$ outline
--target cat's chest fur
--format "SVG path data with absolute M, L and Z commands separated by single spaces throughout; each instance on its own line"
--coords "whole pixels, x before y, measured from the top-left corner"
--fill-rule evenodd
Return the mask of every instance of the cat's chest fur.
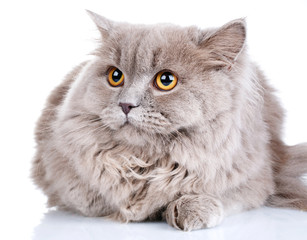
M 115 216 L 125 221 L 129 219 L 141 219 L 161 209 L 169 202 L 185 194 L 195 194 L 206 193 L 218 195 L 231 186 L 235 186 L 247 176 L 246 172 L 239 170 L 244 168 L 240 166 L 240 161 L 232 162 L 233 155 L 228 154 L 233 145 L 225 143 L 219 147 L 219 153 L 207 148 L 203 133 L 183 136 L 158 143 L 153 142 L 142 147 L 113 140 L 113 134 L 107 131 L 103 132 L 98 139 L 87 136 L 86 132 L 90 132 L 90 127 L 97 127 L 90 125 L 86 128 L 79 131 L 78 135 L 82 134 L 83 138 L 76 138 L 70 128 L 77 119 L 73 118 L 65 124 L 59 124 L 57 129 L 62 134 L 54 134 L 62 138 L 55 138 L 54 142 L 66 157 L 70 159 L 69 163 L 83 182 L 90 183 L 90 187 L 103 196 L 105 203 Z M 244 157 L 237 154 L 238 159 Z M 136 213 L 142 213 L 139 217 Z
M 64 151 L 74 152 L 74 155 L 67 156 L 72 160 L 70 162 L 78 175 L 85 181 L 90 183 L 93 188 L 106 198 L 106 202 L 115 208 L 125 205 L 128 206 L 133 205 L 151 195 L 160 194 L 161 189 L 167 192 L 163 195 L 169 195 L 167 201 L 173 198 L 183 190 L 184 179 L 189 178 L 193 175 L 191 171 L 177 160 L 173 158 L 171 153 L 154 152 L 155 146 L 146 146 L 142 148 L 138 146 L 126 146 L 121 143 L 114 142 L 109 138 L 107 146 L 95 143 L 89 144 L 84 148 L 76 143 L 73 145 L 67 145 Z M 75 150 L 69 149 L 74 148 Z

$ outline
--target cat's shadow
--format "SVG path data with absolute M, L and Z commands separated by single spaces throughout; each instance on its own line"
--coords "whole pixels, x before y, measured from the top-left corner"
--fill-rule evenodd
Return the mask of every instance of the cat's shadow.
M 165 222 L 153 222 L 133 223 L 123 224 L 103 218 L 91 218 L 57 210 L 49 210 L 44 216 L 39 225 L 34 229 L 33 238 L 35 240 L 47 240 L 51 239 L 62 240 L 66 240 L 70 239 L 77 240 L 113 239 L 128 240 L 136 240 L 140 239 L 144 240 L 157 239 L 203 239 L 205 235 L 206 239 L 225 239 L 223 233 L 222 228 L 218 228 L 202 231 L 185 232 L 177 230 L 171 227 Z

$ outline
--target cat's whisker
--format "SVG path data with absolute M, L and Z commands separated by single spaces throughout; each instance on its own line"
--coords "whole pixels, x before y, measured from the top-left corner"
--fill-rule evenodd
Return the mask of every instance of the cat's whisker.
M 65 121 L 70 120 L 77 117 L 78 119 L 83 120 L 89 120 L 90 122 L 94 121 L 93 122 L 97 120 L 102 119 L 100 117 L 94 114 L 89 113 L 85 112 L 69 110 L 69 112 L 74 112 L 76 115 L 71 116 L 67 117 Z M 55 126 L 54 125 L 50 125 L 50 126 L 43 128 L 41 128 L 43 131 L 54 130 Z M 89 119 L 92 117 L 94 119 Z M 50 112 L 49 115 L 51 114 Z
M 86 132 L 82 134 L 80 134 L 80 137 L 76 138 L 74 138 L 74 143 L 78 143 L 79 142 L 84 144 L 84 142 L 85 144 L 88 138 L 90 139 L 92 138 L 92 134 L 94 133 L 96 134 L 108 128 L 108 126 L 101 124 L 99 124 L 101 125 L 97 127 L 89 126 L 85 126 L 88 128 Z M 82 129 L 80 129 L 75 132 L 77 132 Z M 82 140 L 81 142 L 79 141 Z
M 175 135 L 175 140 L 177 140 L 178 142 L 178 139 L 180 144 L 185 145 L 185 141 L 184 143 L 182 139 L 184 136 L 177 128 L 175 131 L 177 135 L 176 137 Z
M 77 128 L 73 128 L 68 131 L 64 131 L 64 133 L 58 136 L 58 139 L 60 139 L 64 137 L 66 137 L 71 134 L 79 132 L 80 130 L 84 130 L 84 129 L 92 127 L 91 123 L 92 124 L 94 123 L 98 123 L 102 120 L 99 117 L 88 121 L 85 121 L 82 126 L 80 126 Z

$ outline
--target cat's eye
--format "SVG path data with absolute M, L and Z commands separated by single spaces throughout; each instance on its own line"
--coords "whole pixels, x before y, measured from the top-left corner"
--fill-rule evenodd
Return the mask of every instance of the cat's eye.
M 176 76 L 172 73 L 171 72 L 166 70 L 167 71 L 162 71 L 158 73 L 156 77 L 154 82 L 156 87 L 160 90 L 167 91 L 172 90 L 176 85 L 178 80 Z
M 124 75 L 118 68 L 114 67 L 113 67 L 109 70 L 108 75 L 108 81 L 111 86 L 116 87 L 123 85 L 124 81 Z

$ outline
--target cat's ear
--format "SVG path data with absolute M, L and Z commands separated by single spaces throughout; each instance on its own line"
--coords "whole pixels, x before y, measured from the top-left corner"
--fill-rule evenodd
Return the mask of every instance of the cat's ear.
M 204 38 L 200 44 L 202 48 L 206 50 L 212 60 L 214 59 L 217 63 L 219 62 L 223 66 L 232 66 L 244 48 L 246 37 L 246 24 L 244 19 L 238 19 L 228 23 L 215 31 L 211 32 L 210 34 L 206 34 Z
M 109 34 L 109 33 L 113 26 L 113 23 L 111 21 L 104 17 L 100 16 L 100 15 L 88 10 L 86 10 L 89 15 L 93 21 L 96 25 L 98 29 L 101 33 L 103 37 L 107 37 Z

